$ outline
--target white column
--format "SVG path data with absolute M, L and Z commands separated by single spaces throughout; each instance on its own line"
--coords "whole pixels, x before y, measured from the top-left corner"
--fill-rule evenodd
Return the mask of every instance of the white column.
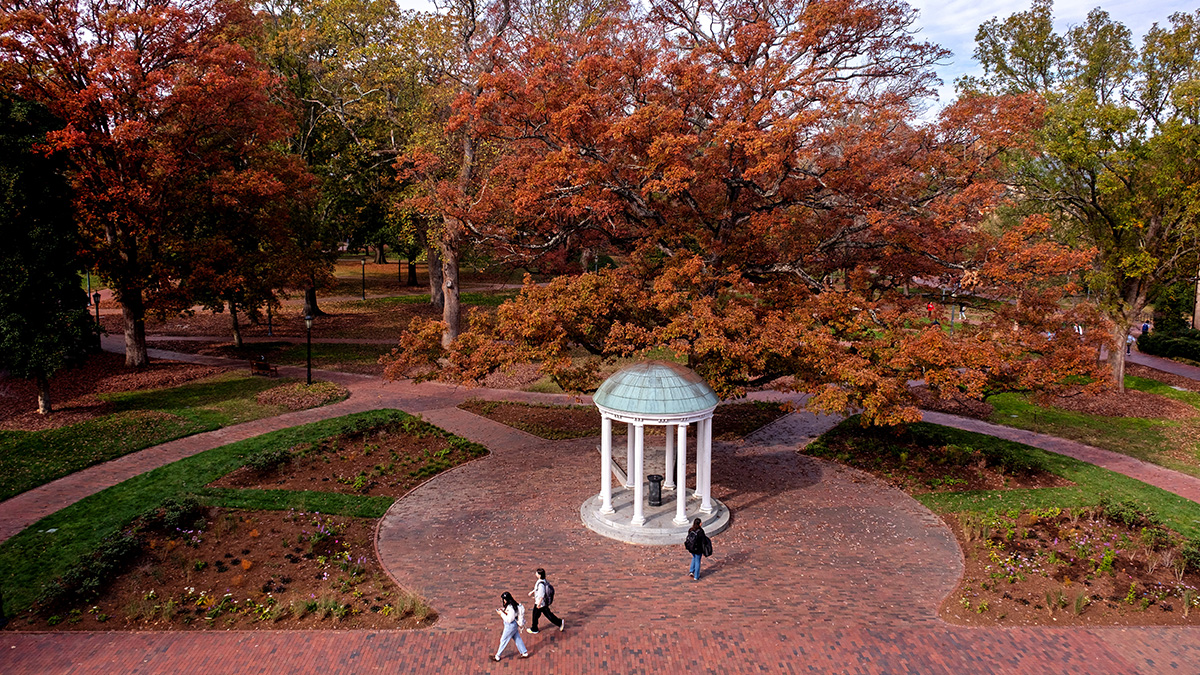
M 712 418 L 710 417 L 702 421 L 698 439 L 698 454 L 702 452 L 703 456 L 704 474 L 702 490 L 702 501 L 700 510 L 705 513 L 712 513 L 711 494 L 711 472 L 712 450 Z M 703 450 L 699 450 L 702 444 Z
M 627 424 L 627 451 L 626 474 L 626 481 L 625 485 L 627 488 L 635 486 L 633 482 L 635 449 L 634 450 L 635 441 L 634 424 Z
M 612 419 L 605 414 L 602 418 L 601 450 L 602 454 L 601 473 L 601 494 L 602 504 L 599 513 L 610 514 L 614 512 L 612 505 Z
M 645 523 L 643 502 L 644 498 L 644 481 L 643 472 L 644 450 L 644 426 L 639 423 L 634 426 L 635 435 L 634 452 L 634 471 L 629 473 L 634 482 L 634 514 L 631 521 L 631 525 L 640 526 Z
M 675 487 L 674 473 L 674 434 L 672 425 L 665 426 L 665 432 L 664 483 L 664 487 L 669 489 Z
M 684 525 L 688 523 L 686 512 L 687 491 L 686 486 L 686 470 L 687 446 L 686 441 L 687 425 L 681 424 L 677 426 L 678 441 L 677 445 L 678 449 L 676 460 L 676 473 L 678 477 L 678 483 L 676 491 L 676 514 L 673 521 L 676 525 Z M 668 434 L 672 434 L 672 428 L 668 426 Z

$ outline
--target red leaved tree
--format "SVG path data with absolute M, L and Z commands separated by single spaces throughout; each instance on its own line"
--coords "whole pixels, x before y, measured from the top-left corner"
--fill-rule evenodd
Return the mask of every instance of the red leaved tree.
M 123 308 L 127 366 L 141 366 L 147 362 L 144 322 L 147 311 L 165 312 L 183 309 L 192 304 L 188 275 L 205 240 L 197 232 L 213 222 L 194 190 L 219 190 L 219 184 L 236 186 L 213 199 L 244 199 L 246 192 L 280 197 L 273 145 L 284 138 L 289 119 L 269 97 L 275 82 L 247 47 L 258 27 L 247 4 L 225 0 L 0 0 L 0 79 L 24 96 L 42 103 L 68 125 L 47 138 L 48 148 L 65 153 L 71 164 L 81 228 L 100 274 L 108 280 Z M 227 220 L 221 226 L 236 229 L 244 224 Z
M 813 393 L 812 405 L 823 410 L 863 409 L 870 420 L 893 423 L 917 418 L 908 393 L 908 380 L 926 378 L 934 388 L 978 395 L 996 386 L 1051 386 L 1094 371 L 1095 344 L 1046 339 L 1046 325 L 1094 322 L 1094 317 L 1066 315 L 1054 306 L 1055 283 L 1086 260 L 1049 240 L 1043 223 L 1035 220 L 1000 236 L 985 221 L 1003 195 L 998 156 L 1004 149 L 1026 143 L 1039 106 L 1033 98 L 975 97 L 956 102 L 933 124 L 917 126 L 918 105 L 936 83 L 930 67 L 946 52 L 912 39 L 913 10 L 880 0 L 740 2 L 656 0 L 647 17 L 611 18 L 587 32 L 501 45 L 478 96 L 460 98 L 456 124 L 491 150 L 487 170 L 478 172 L 469 192 L 443 186 L 442 206 L 507 253 L 536 255 L 569 241 L 600 240 L 624 263 L 617 268 L 531 286 L 493 315 L 480 313 L 447 352 L 429 345 L 432 327 L 414 324 L 387 370 L 394 376 L 417 373 L 470 381 L 518 361 L 536 361 L 566 389 L 587 390 L 603 360 L 666 348 L 684 357 L 724 396 L 773 381 Z M 924 302 L 901 291 L 913 285 L 939 292 L 943 287 L 1000 302 L 989 320 L 949 335 L 925 323 Z M 1025 278 L 1031 263 L 1039 276 Z

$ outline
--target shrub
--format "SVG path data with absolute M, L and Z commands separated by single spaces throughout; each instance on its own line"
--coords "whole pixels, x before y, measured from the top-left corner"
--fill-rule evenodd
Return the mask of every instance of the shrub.
M 287 463 L 291 462 L 292 458 L 291 452 L 287 449 L 280 448 L 265 451 L 254 454 L 248 457 L 243 465 L 255 472 L 260 473 L 268 473 Z
M 1129 500 L 1115 500 L 1105 497 L 1100 500 L 1099 508 L 1102 514 L 1112 522 L 1119 523 L 1131 528 L 1140 527 L 1157 527 L 1162 523 L 1157 515 L 1146 509 L 1141 505 Z
M 41 614 L 86 603 L 95 600 L 108 582 L 141 554 L 143 542 L 136 532 L 131 529 L 110 536 L 104 539 L 93 553 L 68 570 L 61 576 L 44 587 L 35 602 L 35 607 Z
M 1185 358 L 1193 360 L 1200 360 L 1200 331 L 1189 329 L 1175 333 L 1153 332 L 1144 334 L 1139 337 L 1137 341 L 1139 351 L 1148 354 L 1169 358 Z
M 1200 540 L 1193 539 L 1186 542 L 1180 549 L 1180 554 L 1187 567 L 1195 571 L 1200 572 Z
M 168 532 L 173 532 L 177 530 L 189 530 L 197 528 L 197 521 L 203 516 L 205 509 L 194 495 L 189 494 L 178 498 L 169 497 L 163 500 L 158 507 L 146 519 L 148 525 L 156 525 Z

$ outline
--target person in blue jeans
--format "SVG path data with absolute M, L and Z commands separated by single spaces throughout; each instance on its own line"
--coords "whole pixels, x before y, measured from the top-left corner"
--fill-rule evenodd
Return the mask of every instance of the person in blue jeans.
M 493 658 L 494 661 L 500 661 L 502 653 L 510 641 L 514 641 L 522 659 L 529 657 L 529 653 L 520 636 L 520 628 L 524 618 L 524 608 L 506 591 L 501 595 L 502 607 L 496 610 L 504 622 L 504 626 L 499 648 Z
M 688 533 L 684 545 L 686 550 L 692 554 L 692 563 L 689 571 L 694 581 L 698 581 L 702 556 L 712 556 L 712 550 L 711 541 L 703 531 L 700 518 L 695 518 Z

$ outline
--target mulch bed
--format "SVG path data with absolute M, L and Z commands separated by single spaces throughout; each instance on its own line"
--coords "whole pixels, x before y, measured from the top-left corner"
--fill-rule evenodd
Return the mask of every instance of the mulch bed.
M 459 405 L 459 408 L 543 438 L 558 440 L 599 436 L 601 419 L 598 410 L 592 406 L 562 406 L 490 401 L 471 399 Z M 714 412 L 713 425 L 713 439 L 719 441 L 735 441 L 788 413 L 786 408 L 778 404 L 752 401 L 719 405 Z M 664 427 L 651 426 L 646 428 L 646 435 L 662 435 Z M 613 425 L 614 434 L 624 434 L 626 425 L 617 423 Z
M 1127 362 L 1125 370 L 1127 375 L 1156 380 L 1175 387 L 1190 391 L 1200 391 L 1200 382 L 1190 378 L 1141 365 Z
M 297 383 L 275 387 L 262 392 L 256 395 L 256 401 L 262 405 L 278 405 L 294 411 L 320 406 L 348 397 L 349 393 L 345 386 L 330 382 L 315 382 L 311 385 Z
M 254 458 L 245 466 L 212 483 L 210 487 L 304 490 L 362 495 L 400 497 L 432 475 L 486 453 L 482 446 L 453 440 L 434 426 L 413 420 L 407 424 L 394 424 L 294 448 L 284 456 L 266 458 L 255 467 Z
M 37 414 L 37 386 L 31 381 L 10 377 L 0 380 L 0 430 L 20 430 L 37 431 L 70 425 L 107 414 L 111 405 L 97 398 L 96 394 L 172 387 L 225 372 L 229 368 L 167 361 L 153 360 L 145 369 L 126 369 L 124 355 L 105 352 L 92 355 L 80 368 L 62 371 L 50 380 L 52 411 L 50 415 Z
M 888 430 L 874 429 L 869 432 L 842 428 L 829 432 L 823 439 L 825 445 L 815 444 L 807 446 L 802 452 L 835 460 L 867 472 L 911 494 L 976 490 L 1005 490 L 1071 486 L 1072 482 L 1047 471 L 1023 465 L 1020 461 L 1008 456 L 989 457 L 980 450 L 955 446 L 929 447 L 906 435 L 890 436 Z
M 989 420 L 994 410 L 993 406 L 985 401 L 974 399 L 960 395 L 953 395 L 945 399 L 938 393 L 933 392 L 927 385 L 910 386 L 910 392 L 916 400 L 918 405 L 922 409 L 984 420 Z
M 942 514 L 956 534 L 964 552 L 966 568 L 962 581 L 941 606 L 941 618 L 956 624 L 976 626 L 1013 625 L 1200 625 L 1200 608 L 1196 596 L 1200 573 L 1183 562 L 1177 537 L 1161 529 L 1126 525 L 1105 516 L 1102 510 L 1049 510 L 995 516 Z
M 375 555 L 373 544 L 375 520 L 294 512 L 209 509 L 201 529 L 151 534 L 146 549 L 131 570 L 121 575 L 98 599 L 84 607 L 47 615 L 32 614 L 11 620 L 8 630 L 115 630 L 274 629 L 404 629 L 430 626 L 438 617 L 420 598 L 397 587 L 383 571 Z
M 1050 397 L 1038 402 L 1043 405 L 1049 405 L 1056 408 L 1098 416 L 1177 420 L 1195 417 L 1200 413 L 1196 408 L 1186 403 L 1159 395 L 1130 389 L 1121 392 L 1113 391 L 1104 391 L 1095 395 L 1084 394 Z

